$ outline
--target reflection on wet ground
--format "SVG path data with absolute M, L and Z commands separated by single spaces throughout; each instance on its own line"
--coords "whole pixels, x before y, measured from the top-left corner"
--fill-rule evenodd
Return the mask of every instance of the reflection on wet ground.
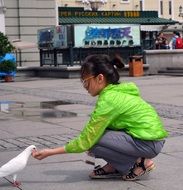
M 53 118 L 73 117 L 74 117 L 78 116 L 76 115 L 78 114 L 70 111 L 64 111 L 56 109 L 55 108 L 56 106 L 65 105 L 71 104 L 72 103 L 61 101 L 53 101 L 35 102 L 22 102 L 4 101 L 0 101 L 0 111 L 6 113 L 12 114 L 17 117 L 20 117 L 32 119 L 36 119 Z

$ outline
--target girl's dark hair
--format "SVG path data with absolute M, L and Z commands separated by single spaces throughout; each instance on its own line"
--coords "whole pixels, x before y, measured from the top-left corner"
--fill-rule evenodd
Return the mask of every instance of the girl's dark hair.
M 108 84 L 118 84 L 119 78 L 120 78 L 117 68 L 123 68 L 124 66 L 122 59 L 119 55 L 115 55 L 111 60 L 108 55 L 102 54 L 93 54 L 95 55 L 90 55 L 86 57 L 81 67 L 81 77 L 82 79 L 85 75 L 89 75 L 98 76 L 99 74 L 103 74 L 104 75 L 106 79 Z

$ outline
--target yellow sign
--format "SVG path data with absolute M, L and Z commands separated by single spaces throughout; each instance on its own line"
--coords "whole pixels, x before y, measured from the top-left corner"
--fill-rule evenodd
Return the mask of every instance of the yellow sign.
M 124 13 L 124 17 L 140 17 L 140 15 L 139 11 L 125 11 Z
M 136 18 L 141 16 L 139 11 L 64 11 L 60 10 L 59 13 L 59 17 L 117 17 L 132 18 Z

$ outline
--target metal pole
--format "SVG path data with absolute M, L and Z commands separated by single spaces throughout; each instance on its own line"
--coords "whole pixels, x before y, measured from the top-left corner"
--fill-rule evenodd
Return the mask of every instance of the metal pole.
M 56 67 L 58 65 L 57 62 L 57 49 L 55 49 L 53 50 L 54 60 L 54 66 Z
M 21 35 L 20 20 L 20 2 L 21 1 L 17 0 L 17 21 L 18 25 L 17 23 L 18 33 L 18 38 L 21 39 Z M 20 49 L 19 52 L 19 66 L 22 66 L 22 53 Z
M 70 65 L 73 66 L 73 61 L 74 63 L 73 57 L 74 53 L 73 55 L 73 49 L 72 42 L 69 43 L 69 47 L 70 59 Z
M 43 65 L 43 51 L 44 50 L 40 49 L 40 67 L 44 66 Z

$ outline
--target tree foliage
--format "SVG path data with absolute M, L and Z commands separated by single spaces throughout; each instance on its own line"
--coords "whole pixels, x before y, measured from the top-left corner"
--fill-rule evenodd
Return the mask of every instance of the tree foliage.
M 12 52 L 15 48 L 14 47 L 8 39 L 9 38 L 5 35 L 3 34 L 5 33 L 0 32 L 0 57 L 6 55 L 4 54 Z

